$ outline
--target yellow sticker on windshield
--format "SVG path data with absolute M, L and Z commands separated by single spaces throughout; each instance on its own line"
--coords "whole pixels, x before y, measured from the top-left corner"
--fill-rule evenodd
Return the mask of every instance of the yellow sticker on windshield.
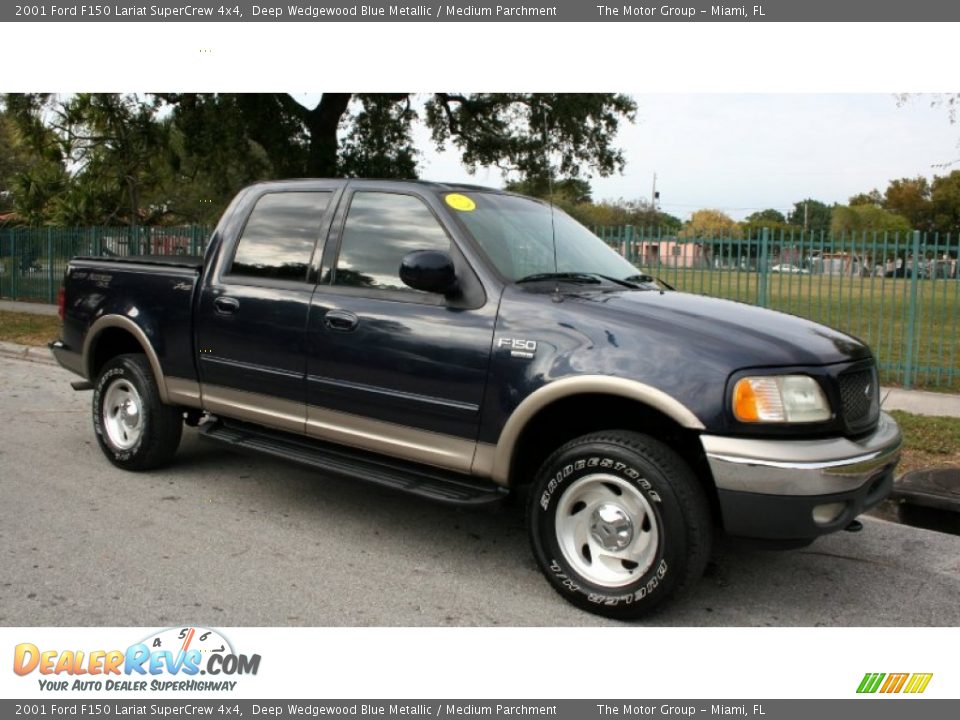
M 445 202 L 452 208 L 459 211 L 467 212 L 475 210 L 476 204 L 472 199 L 464 195 L 456 193 L 445 195 Z

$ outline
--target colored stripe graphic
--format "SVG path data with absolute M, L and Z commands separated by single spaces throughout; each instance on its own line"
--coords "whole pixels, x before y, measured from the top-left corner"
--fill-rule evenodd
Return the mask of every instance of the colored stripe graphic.
M 933 677 L 933 673 L 871 673 L 867 672 L 864 676 L 855 692 L 862 694 L 882 693 L 887 694 L 907 693 L 916 694 L 923 693 Z
M 886 680 L 880 689 L 880 693 L 899 693 L 909 677 L 909 673 L 892 673 L 888 675 Z
M 915 673 L 912 676 L 904 692 L 907 693 L 923 693 L 932 678 L 933 674 L 931 673 Z
M 871 673 L 867 672 L 856 691 L 858 693 L 872 693 L 876 692 L 885 676 L 885 673 Z

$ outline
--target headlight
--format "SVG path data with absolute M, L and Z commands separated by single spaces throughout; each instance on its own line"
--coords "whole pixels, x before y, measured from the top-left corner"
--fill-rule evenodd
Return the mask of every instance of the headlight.
M 802 375 L 747 377 L 736 382 L 733 393 L 733 411 L 737 421 L 749 423 L 804 423 L 825 421 L 831 418 L 830 408 L 819 384 L 811 377 Z

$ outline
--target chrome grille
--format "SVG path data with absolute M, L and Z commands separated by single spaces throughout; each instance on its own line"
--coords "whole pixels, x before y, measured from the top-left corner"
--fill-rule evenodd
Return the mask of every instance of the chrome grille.
M 842 404 L 842 415 L 844 422 L 849 430 L 854 432 L 868 428 L 876 422 L 879 416 L 879 389 L 875 367 L 844 372 L 838 379 Z

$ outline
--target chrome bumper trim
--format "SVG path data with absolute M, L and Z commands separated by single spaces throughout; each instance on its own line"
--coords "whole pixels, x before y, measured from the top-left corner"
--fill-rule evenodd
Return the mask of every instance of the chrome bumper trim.
M 776 495 L 825 495 L 853 490 L 896 465 L 899 460 L 902 437 L 896 422 L 886 413 L 881 413 L 877 428 L 870 436 L 856 441 L 844 438 L 808 441 L 796 440 L 764 440 L 702 435 L 701 440 L 718 489 Z

